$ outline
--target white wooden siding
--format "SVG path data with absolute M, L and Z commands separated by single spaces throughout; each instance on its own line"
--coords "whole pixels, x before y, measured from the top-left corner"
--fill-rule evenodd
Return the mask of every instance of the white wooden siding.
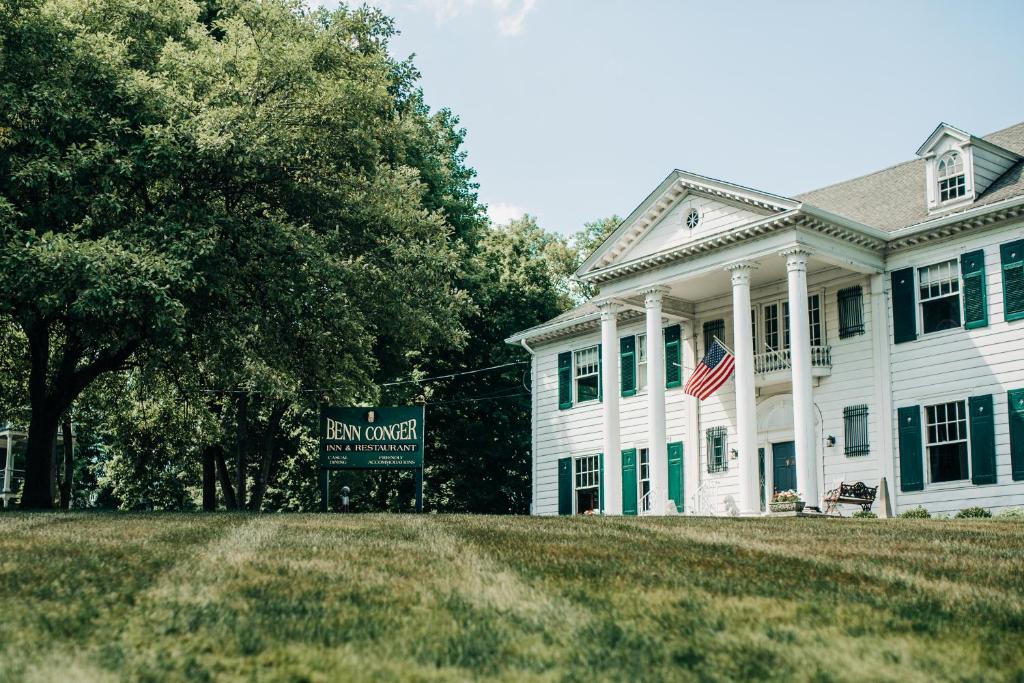
M 978 195 L 984 192 L 992 183 L 1006 172 L 1014 164 L 1010 160 L 973 145 L 973 161 L 975 180 L 975 190 Z
M 599 402 L 576 403 L 569 409 L 561 410 L 558 406 L 557 358 L 559 353 L 594 345 L 600 342 L 600 330 L 596 328 L 588 334 L 537 347 L 535 351 L 538 379 L 533 399 L 536 406 L 534 453 L 537 473 L 534 480 L 534 514 L 549 515 L 558 513 L 557 461 L 561 458 L 596 454 L 603 451 L 603 404 Z M 647 447 L 647 391 L 640 391 L 634 397 L 620 397 L 620 429 L 621 449 Z M 666 389 L 666 442 L 686 441 L 685 398 L 681 388 Z M 619 327 L 619 337 L 645 332 L 643 320 Z M 612 379 L 604 376 L 604 391 L 620 391 L 619 377 Z M 684 452 L 684 469 L 690 465 L 686 461 L 690 456 Z
M 922 443 L 926 488 L 920 492 L 900 492 L 899 487 L 899 466 L 898 445 L 893 448 L 897 480 L 892 488 L 901 510 L 920 504 L 933 513 L 949 514 L 968 506 L 980 506 L 994 510 L 1024 505 L 1024 482 L 1012 481 L 1009 448 L 1007 390 L 1024 387 L 1024 320 L 1007 323 L 1003 320 L 1003 294 L 999 245 L 1024 237 L 1024 223 L 1008 227 L 960 236 L 955 239 L 934 242 L 889 257 L 889 269 L 894 270 L 912 266 L 916 268 L 949 259 L 958 258 L 963 253 L 983 248 L 985 255 L 985 275 L 989 324 L 983 328 L 971 330 L 960 328 L 924 335 L 918 324 L 918 340 L 894 345 L 890 333 L 893 401 L 894 410 L 904 406 L 924 405 L 988 394 L 993 394 L 996 450 L 997 484 L 976 486 L 969 482 L 928 484 L 927 447 Z M 898 425 L 894 424 L 892 437 L 894 444 L 898 444 Z M 890 293 L 888 310 L 891 317 L 892 308 Z M 887 275 L 887 291 L 892 284 Z M 922 414 L 922 433 L 925 426 Z

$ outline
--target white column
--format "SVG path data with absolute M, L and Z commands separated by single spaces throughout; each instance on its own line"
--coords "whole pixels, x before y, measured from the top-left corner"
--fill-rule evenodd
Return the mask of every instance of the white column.
M 811 353 L 806 270 L 809 251 L 797 248 L 783 253 L 787 257 L 789 314 L 790 320 L 790 352 L 791 360 L 795 450 L 798 492 L 809 507 L 819 507 L 817 453 L 815 442 L 811 367 Z
M 891 386 L 891 370 L 887 303 L 885 297 L 885 284 L 886 278 L 884 274 L 874 274 L 870 281 L 870 316 L 865 322 L 872 331 L 874 371 L 875 405 L 871 407 L 878 415 L 878 430 L 873 436 L 872 443 L 877 443 L 880 465 L 880 478 L 885 478 L 892 510 L 896 508 L 897 489 L 893 485 L 894 481 L 893 432 L 893 408 Z M 886 515 L 885 505 L 877 505 L 876 510 L 881 517 Z
M 657 515 L 665 515 L 667 496 L 667 458 L 666 435 L 665 381 L 665 363 L 662 312 L 662 299 L 667 288 L 658 286 L 644 290 L 646 315 L 648 418 L 648 448 L 650 468 L 651 494 L 651 513 Z
M 751 313 L 750 285 L 751 273 L 757 264 L 750 262 L 741 262 L 728 267 L 732 274 L 733 316 L 734 329 L 733 350 L 735 357 L 735 372 L 738 466 L 740 482 L 738 505 L 742 514 L 758 514 L 760 510 L 759 485 L 757 451 L 757 426 Z
M 601 313 L 602 357 L 602 390 L 603 412 L 604 491 L 603 510 L 606 514 L 622 515 L 622 498 L 619 399 L 620 395 L 619 346 L 617 327 L 617 315 L 621 306 L 612 302 L 602 302 L 597 305 Z
M 699 454 L 699 402 L 695 396 L 687 394 L 685 403 L 687 424 L 684 457 L 684 514 L 695 514 L 695 494 L 700 486 L 701 472 Z M 696 330 L 696 323 L 691 320 L 685 323 L 682 347 L 683 376 L 684 382 L 688 381 L 699 361 L 697 357 Z

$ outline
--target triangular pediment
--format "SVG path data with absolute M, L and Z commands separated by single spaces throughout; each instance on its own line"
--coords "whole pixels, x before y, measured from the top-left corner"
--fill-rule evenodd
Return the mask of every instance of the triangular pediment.
M 795 208 L 799 205 L 797 201 L 733 184 L 677 170 L 668 176 L 659 186 L 605 241 L 583 264 L 577 272 L 577 276 L 676 247 Z

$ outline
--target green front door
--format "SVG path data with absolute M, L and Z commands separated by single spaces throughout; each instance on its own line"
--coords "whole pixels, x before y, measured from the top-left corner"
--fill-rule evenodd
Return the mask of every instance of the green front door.
M 622 487 L 622 503 L 623 507 L 622 512 L 625 515 L 637 515 L 637 465 L 636 460 L 637 452 L 635 448 L 621 451 Z
M 772 443 L 773 475 L 773 491 L 777 492 L 797 489 L 797 483 L 795 460 L 795 447 L 794 442 Z

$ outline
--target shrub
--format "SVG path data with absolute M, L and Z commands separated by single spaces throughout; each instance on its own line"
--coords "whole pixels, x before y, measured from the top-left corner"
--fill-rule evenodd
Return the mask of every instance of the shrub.
M 877 514 L 871 511 L 859 510 L 852 515 L 853 518 L 873 519 L 878 517 Z
M 1024 508 L 1017 507 L 1003 509 L 996 515 L 998 518 L 1009 519 L 1024 519 Z
M 931 517 L 930 513 L 923 506 L 920 505 L 910 508 L 899 514 L 899 517 L 905 519 L 927 519 Z
M 955 518 L 959 519 L 978 518 L 992 518 L 992 513 L 988 510 L 981 507 L 969 507 L 961 510 L 956 514 Z

